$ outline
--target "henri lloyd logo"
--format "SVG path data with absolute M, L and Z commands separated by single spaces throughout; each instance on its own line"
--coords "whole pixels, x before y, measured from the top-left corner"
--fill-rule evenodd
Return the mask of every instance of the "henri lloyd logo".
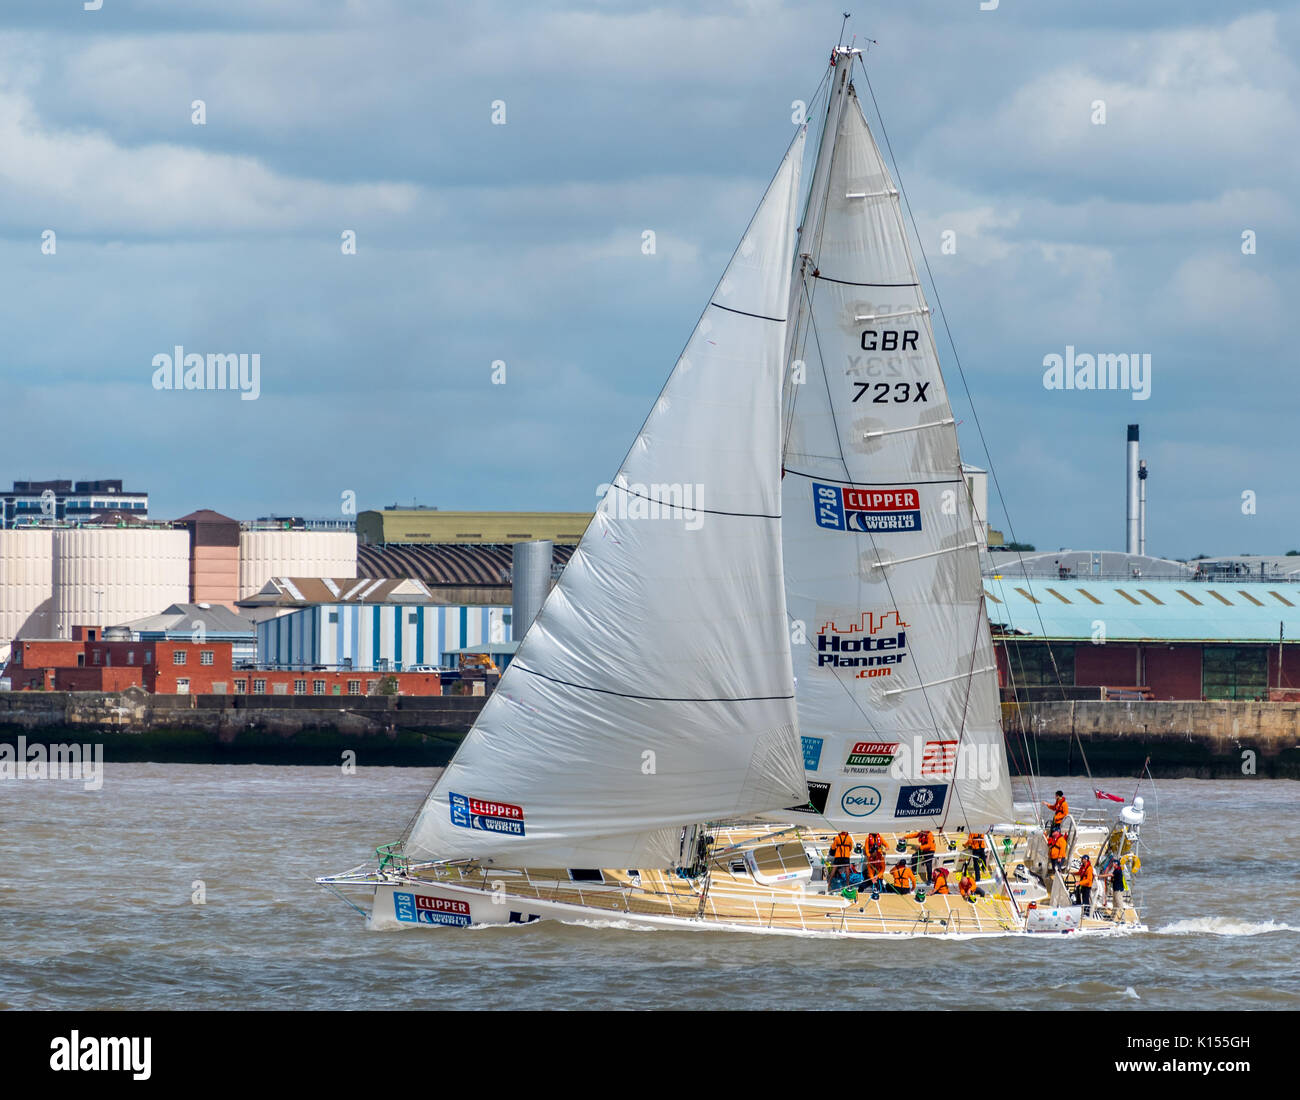
M 895 610 L 876 615 L 870 612 L 861 613 L 859 624 L 850 624 L 845 631 L 832 622 L 825 623 L 818 632 L 816 656 L 818 667 L 857 668 L 856 679 L 892 675 L 892 665 L 901 663 L 905 655 L 907 624 L 902 621 Z M 878 637 L 886 628 L 891 632 L 887 635 Z
M 469 902 L 446 899 L 394 891 L 395 914 L 398 921 L 410 923 L 421 923 L 468 927 L 471 923 Z
M 845 531 L 882 533 L 904 531 L 920 531 L 922 527 L 918 490 L 912 488 L 880 490 L 830 485 L 813 482 L 813 499 L 816 523 L 820 526 Z
M 522 808 L 515 805 L 471 798 L 449 791 L 450 816 L 452 824 L 460 827 L 516 836 L 525 836 L 524 813 Z
M 859 741 L 852 746 L 845 763 L 843 770 L 848 773 L 863 774 L 883 774 L 892 762 L 899 747 L 898 742 L 866 741 Z
M 947 792 L 947 785 L 904 786 L 900 787 L 895 814 L 896 818 L 933 816 L 941 813 Z

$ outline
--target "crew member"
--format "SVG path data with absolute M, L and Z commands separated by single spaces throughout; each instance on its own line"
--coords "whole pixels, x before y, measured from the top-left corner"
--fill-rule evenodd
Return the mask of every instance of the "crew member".
M 1053 811 L 1053 824 L 1059 827 L 1070 812 L 1068 803 L 1064 795 L 1063 791 L 1059 790 L 1055 793 L 1055 802 L 1051 803 L 1043 802 L 1042 804 Z
M 906 895 L 910 893 L 915 889 L 916 883 L 915 877 L 905 861 L 900 859 L 896 864 L 891 873 L 891 888 L 893 892 Z
M 1054 872 L 1059 872 L 1065 869 L 1068 851 L 1068 842 L 1064 833 L 1058 827 L 1052 833 L 1049 839 L 1048 851 L 1051 868 Z
M 936 894 L 949 894 L 948 882 L 949 872 L 947 868 L 941 865 L 934 872 L 932 879 L 932 892 Z
M 877 882 L 885 877 L 887 860 L 887 850 L 885 842 L 881 834 L 877 833 L 869 833 L 864 848 L 865 856 L 864 865 L 868 881 Z
M 968 872 L 963 875 L 959 881 L 959 893 L 962 898 L 973 903 L 976 896 L 982 897 L 985 896 L 985 891 L 977 885 L 976 881 Z
M 919 830 L 921 831 L 906 834 L 907 839 L 915 838 L 918 842 L 919 853 L 914 859 L 914 867 L 927 880 L 933 876 L 933 860 L 936 849 L 936 840 L 933 832 L 929 830 Z
M 1110 877 L 1112 895 L 1113 919 L 1117 921 L 1121 920 L 1125 904 L 1125 891 L 1126 885 L 1121 861 L 1116 860 L 1115 865 Z
M 833 838 L 831 846 L 831 863 L 828 880 L 828 893 L 836 888 L 836 881 L 842 871 L 845 886 L 848 882 L 850 860 L 854 847 L 853 837 L 846 831 L 842 831 Z
M 971 854 L 970 862 L 968 868 L 977 880 L 987 873 L 988 858 L 985 835 L 981 833 L 969 833 L 967 839 L 967 846 Z
M 1091 894 L 1094 881 L 1094 869 L 1089 856 L 1086 852 L 1082 857 L 1080 865 L 1076 874 L 1076 903 L 1083 906 L 1083 916 L 1091 916 Z

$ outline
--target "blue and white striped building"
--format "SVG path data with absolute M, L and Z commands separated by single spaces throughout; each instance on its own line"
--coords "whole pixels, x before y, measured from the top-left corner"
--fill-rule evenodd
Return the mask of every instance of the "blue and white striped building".
M 510 606 L 448 606 L 402 603 L 354 604 L 342 603 L 310 605 L 258 624 L 257 658 L 259 666 L 317 666 L 389 671 L 409 670 L 413 667 L 447 665 L 449 652 L 467 647 L 512 641 Z

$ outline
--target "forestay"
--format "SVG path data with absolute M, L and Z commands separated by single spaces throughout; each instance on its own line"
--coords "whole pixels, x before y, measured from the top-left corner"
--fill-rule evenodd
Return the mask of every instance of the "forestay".
M 975 826 L 1010 819 L 1011 802 L 992 648 L 985 613 L 970 495 L 961 470 L 955 426 L 937 358 L 929 314 L 909 249 L 897 191 L 868 127 L 849 76 L 853 53 L 839 53 L 827 123 L 802 236 L 791 306 L 790 361 L 785 389 L 783 527 L 787 600 L 794 626 L 798 708 L 811 800 L 834 826 L 866 831 L 964 824 Z
M 697 327 L 590 525 L 475 725 L 408 830 L 404 849 L 417 859 L 471 857 L 529 867 L 670 867 L 676 862 L 682 824 L 744 815 L 789 804 L 804 795 L 782 577 L 780 461 L 781 381 L 803 135 L 802 130 L 788 152 Z

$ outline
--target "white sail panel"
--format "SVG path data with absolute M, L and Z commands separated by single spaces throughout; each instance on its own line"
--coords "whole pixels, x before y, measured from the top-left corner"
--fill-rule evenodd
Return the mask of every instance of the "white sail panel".
M 805 641 L 794 646 L 798 707 L 812 802 L 834 827 L 893 830 L 940 825 L 983 825 L 1010 818 L 1011 802 L 992 648 L 987 625 L 970 496 L 960 466 L 955 427 L 936 352 L 929 314 L 909 249 L 897 192 L 867 125 L 847 71 L 852 55 L 840 55 L 824 152 L 801 241 L 802 260 L 792 290 L 790 360 L 805 365 L 788 373 L 785 393 L 783 515 L 788 610 Z
M 682 824 L 771 810 L 803 797 L 804 777 L 796 726 L 789 639 L 782 584 L 780 458 L 781 380 L 803 132 L 783 161 L 691 339 L 595 516 L 497 688 L 407 833 L 405 851 L 416 858 L 476 858 L 533 867 L 668 867 L 676 863 Z

